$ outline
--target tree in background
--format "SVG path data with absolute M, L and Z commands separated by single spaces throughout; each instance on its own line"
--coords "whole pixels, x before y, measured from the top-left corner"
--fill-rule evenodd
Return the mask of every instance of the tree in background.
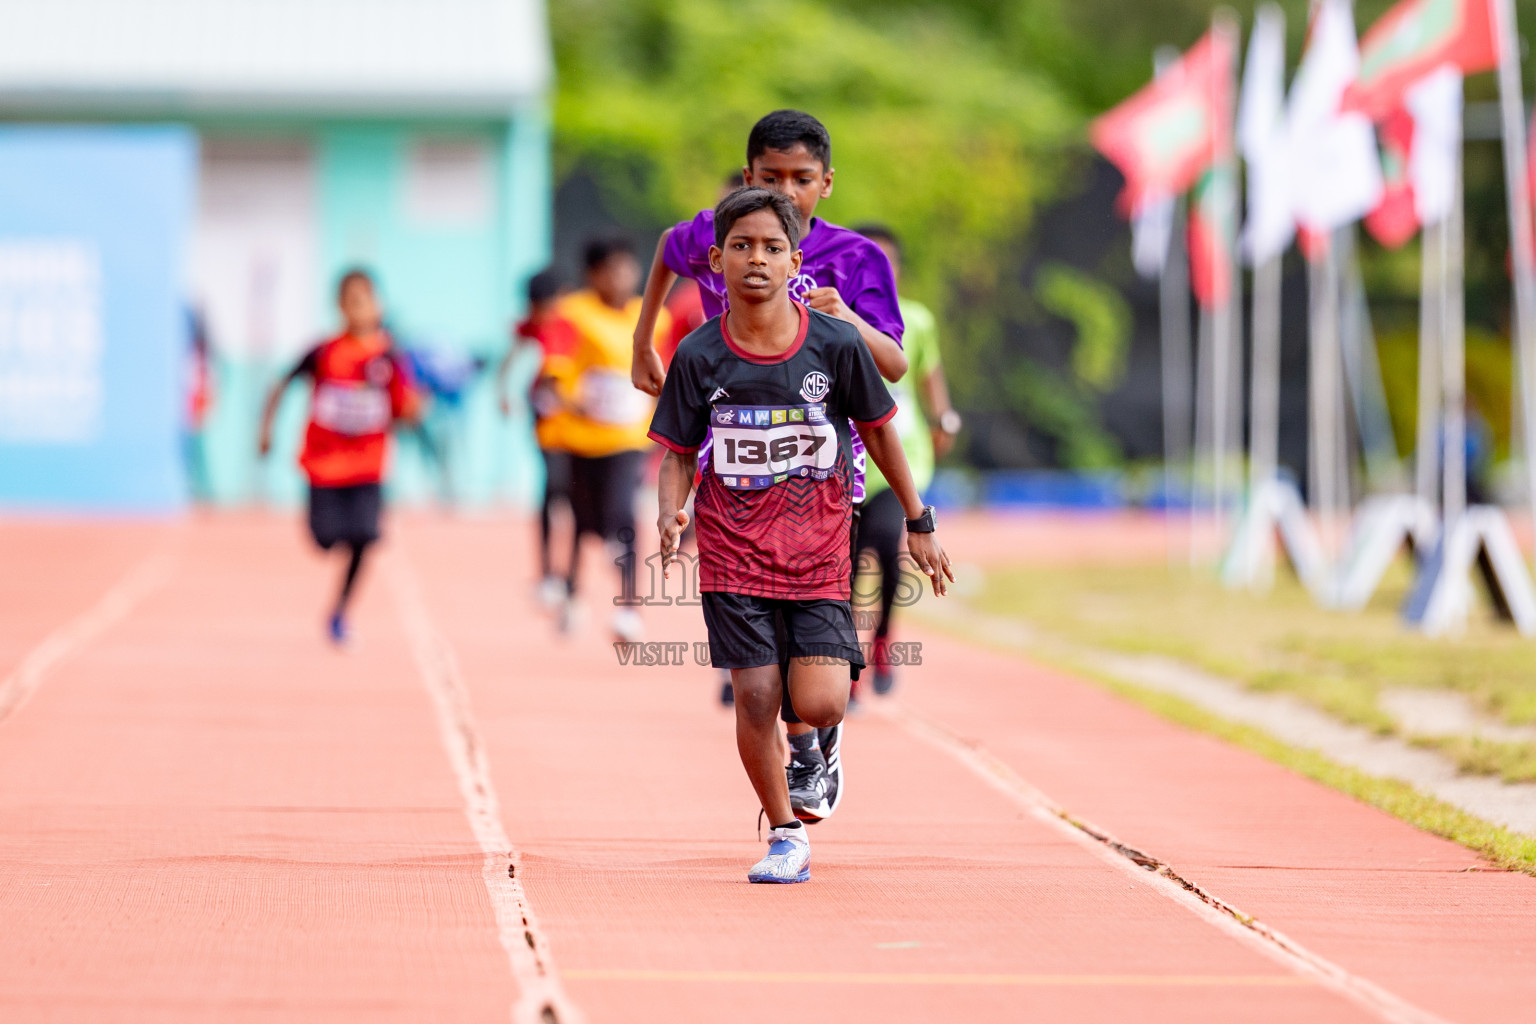
M 742 165 L 747 131 L 760 115 L 778 107 L 802 107 L 822 119 L 832 132 L 839 187 L 823 209 L 838 223 L 883 220 L 909 241 L 903 288 L 936 308 L 945 326 L 946 362 L 958 400 L 970 407 L 996 405 L 1025 411 L 1029 396 L 1005 393 L 1002 310 L 1017 274 L 1014 249 L 1040 207 L 1060 194 L 1083 159 L 1078 143 L 1084 118 L 1049 78 L 1006 58 L 978 26 L 932 5 L 874 18 L 825 4 L 797 0 L 745 10 L 724 0 L 567 0 L 550 8 L 559 72 L 556 118 L 558 175 L 582 173 L 595 179 L 610 210 L 623 210 L 634 228 L 659 226 L 689 215 L 714 195 L 723 170 Z
M 968 413 L 969 458 L 984 465 L 1052 464 L 1093 469 L 1157 449 L 1155 363 L 1143 349 L 1155 344 L 1154 299 L 1132 273 L 1124 230 L 1107 207 L 1119 188 L 1089 153 L 1082 134 L 1087 121 L 1145 84 L 1157 45 L 1186 46 L 1208 28 L 1213 0 L 1030 0 L 1026 3 L 962 0 L 795 0 L 749 9 L 720 0 L 565 0 L 549 6 L 559 72 L 556 118 L 558 174 L 595 180 L 604 204 L 636 229 L 657 230 L 712 200 L 723 171 L 741 165 L 746 132 L 758 115 L 792 105 L 813 111 L 832 130 L 840 187 L 823 209 L 842 224 L 873 218 L 891 223 L 910 241 L 905 288 L 934 307 L 943 320 L 946 364 L 957 401 Z M 1497 143 L 1467 149 L 1468 313 L 1470 323 L 1507 343 L 1507 244 Z M 1365 241 L 1361 253 L 1378 327 L 1384 335 L 1414 330 L 1417 322 L 1417 245 L 1393 254 Z M 1305 3 L 1287 0 L 1290 61 L 1298 58 L 1305 32 Z M 1372 23 L 1393 0 L 1357 0 L 1357 25 Z M 1130 369 L 1107 378 L 1083 378 L 1084 359 Z M 1468 80 L 1469 103 L 1493 98 L 1491 75 Z M 1517 0 L 1521 25 L 1536 32 L 1536 0 Z M 1255 0 L 1230 3 L 1249 27 Z M 1286 288 L 1300 287 L 1294 268 Z

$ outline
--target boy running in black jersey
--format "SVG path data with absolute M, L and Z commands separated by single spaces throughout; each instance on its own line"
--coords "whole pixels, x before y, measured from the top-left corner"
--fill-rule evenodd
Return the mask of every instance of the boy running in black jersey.
M 649 434 L 669 450 L 660 472 L 658 529 L 664 564 L 673 561 L 689 515 L 683 511 L 706 430 L 713 429 L 713 446 L 695 497 L 700 584 L 713 664 L 733 670 L 738 752 L 771 826 L 769 854 L 748 872 L 753 882 L 798 882 L 810 878 L 807 832 L 791 808 L 776 719 L 786 690 L 798 716 L 813 728 L 829 728 L 841 722 L 849 694 L 849 664 L 863 664 L 849 605 L 851 576 L 852 461 L 849 419 L 857 424 L 868 453 L 881 468 L 909 518 L 909 551 L 940 596 L 954 576 L 933 534 L 933 510 L 922 507 L 890 419 L 896 410 L 857 327 L 793 302 L 786 287 L 801 266 L 799 213 L 787 196 L 751 187 L 728 196 L 715 210 L 711 266 L 726 281 L 730 308 L 682 340 L 667 376 Z M 787 680 L 780 673 L 781 658 L 790 662 Z
M 818 119 L 803 111 L 784 109 L 765 114 L 752 128 L 747 140 L 743 182 L 789 197 L 798 213 L 801 263 L 787 285 L 791 299 L 854 325 L 886 380 L 896 382 L 907 370 L 907 361 L 901 347 L 904 329 L 892 269 L 884 253 L 872 240 L 815 216 L 820 201 L 832 195 L 834 178 L 830 133 Z M 727 283 L 710 262 L 710 249 L 715 243 L 714 210 L 706 210 L 664 232 L 651 267 L 635 337 L 631 376 L 636 388 L 658 396 L 665 373 L 653 343 L 653 320 L 677 275 L 696 280 L 706 316 L 722 314 L 728 304 Z M 792 754 L 789 769 L 791 797 L 797 816 L 811 823 L 834 813 L 845 792 L 841 726 L 816 730 L 801 722 L 787 704 L 783 709 Z M 852 500 L 856 511 L 864 499 L 864 451 L 860 434 L 852 433 Z M 701 463 L 711 456 L 708 437 L 701 448 Z

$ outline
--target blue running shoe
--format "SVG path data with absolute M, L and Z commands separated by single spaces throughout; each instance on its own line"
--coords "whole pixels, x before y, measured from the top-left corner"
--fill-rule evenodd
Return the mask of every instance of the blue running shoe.
M 332 642 L 338 646 L 345 646 L 351 637 L 344 617 L 341 613 L 336 613 L 331 616 L 328 625 L 328 634 Z
M 794 828 L 772 828 L 769 832 L 769 853 L 749 870 L 748 878 L 751 883 L 772 883 L 785 884 L 802 882 L 810 880 L 810 846 L 805 826 Z

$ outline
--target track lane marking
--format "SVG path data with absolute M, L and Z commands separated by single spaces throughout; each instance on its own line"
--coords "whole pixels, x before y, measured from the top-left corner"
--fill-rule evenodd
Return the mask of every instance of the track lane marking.
M 522 857 L 503 827 L 499 802 L 491 777 L 485 744 L 474 718 L 470 697 L 451 645 L 434 624 L 423 599 L 417 578 L 404 554 L 397 550 L 388 553 L 385 566 L 396 607 L 421 679 L 431 699 L 442 741 L 460 789 L 465 816 L 484 856 L 482 879 L 497 922 L 498 938 L 505 952 L 519 995 L 510 1012 L 514 1024 L 581 1024 L 583 1017 L 565 993 L 551 953 L 521 881 Z
M 895 973 L 710 971 L 631 969 L 566 969 L 562 974 L 567 980 L 596 981 L 700 983 L 892 985 L 1026 987 L 1259 987 L 1292 988 L 1318 986 L 1317 980 L 1295 974 L 1273 975 L 1063 975 L 1027 974 L 901 974 Z
M 25 655 L 13 670 L 0 681 L 0 726 L 18 712 L 38 690 L 51 671 L 129 614 L 147 597 L 166 583 L 174 572 L 178 559 L 175 548 L 161 547 L 138 562 L 87 609 L 51 632 Z
M 1414 1005 L 1379 986 L 1352 973 L 1174 873 L 1167 865 L 1115 839 L 1109 832 L 1071 814 L 1017 773 L 1011 766 L 977 742 L 966 740 L 940 723 L 891 701 L 866 704 L 879 716 L 954 759 L 1040 821 L 1094 853 L 1101 860 L 1135 879 L 1153 882 L 1153 888 L 1213 926 L 1269 958 L 1345 998 L 1390 1024 L 1450 1024 L 1447 1020 Z

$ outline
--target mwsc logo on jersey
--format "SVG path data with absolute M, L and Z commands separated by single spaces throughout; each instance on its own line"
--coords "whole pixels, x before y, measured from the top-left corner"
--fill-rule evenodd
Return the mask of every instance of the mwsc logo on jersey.
M 825 374 L 819 371 L 812 371 L 803 378 L 800 394 L 807 402 L 818 402 L 827 394 L 831 386 L 831 381 Z

